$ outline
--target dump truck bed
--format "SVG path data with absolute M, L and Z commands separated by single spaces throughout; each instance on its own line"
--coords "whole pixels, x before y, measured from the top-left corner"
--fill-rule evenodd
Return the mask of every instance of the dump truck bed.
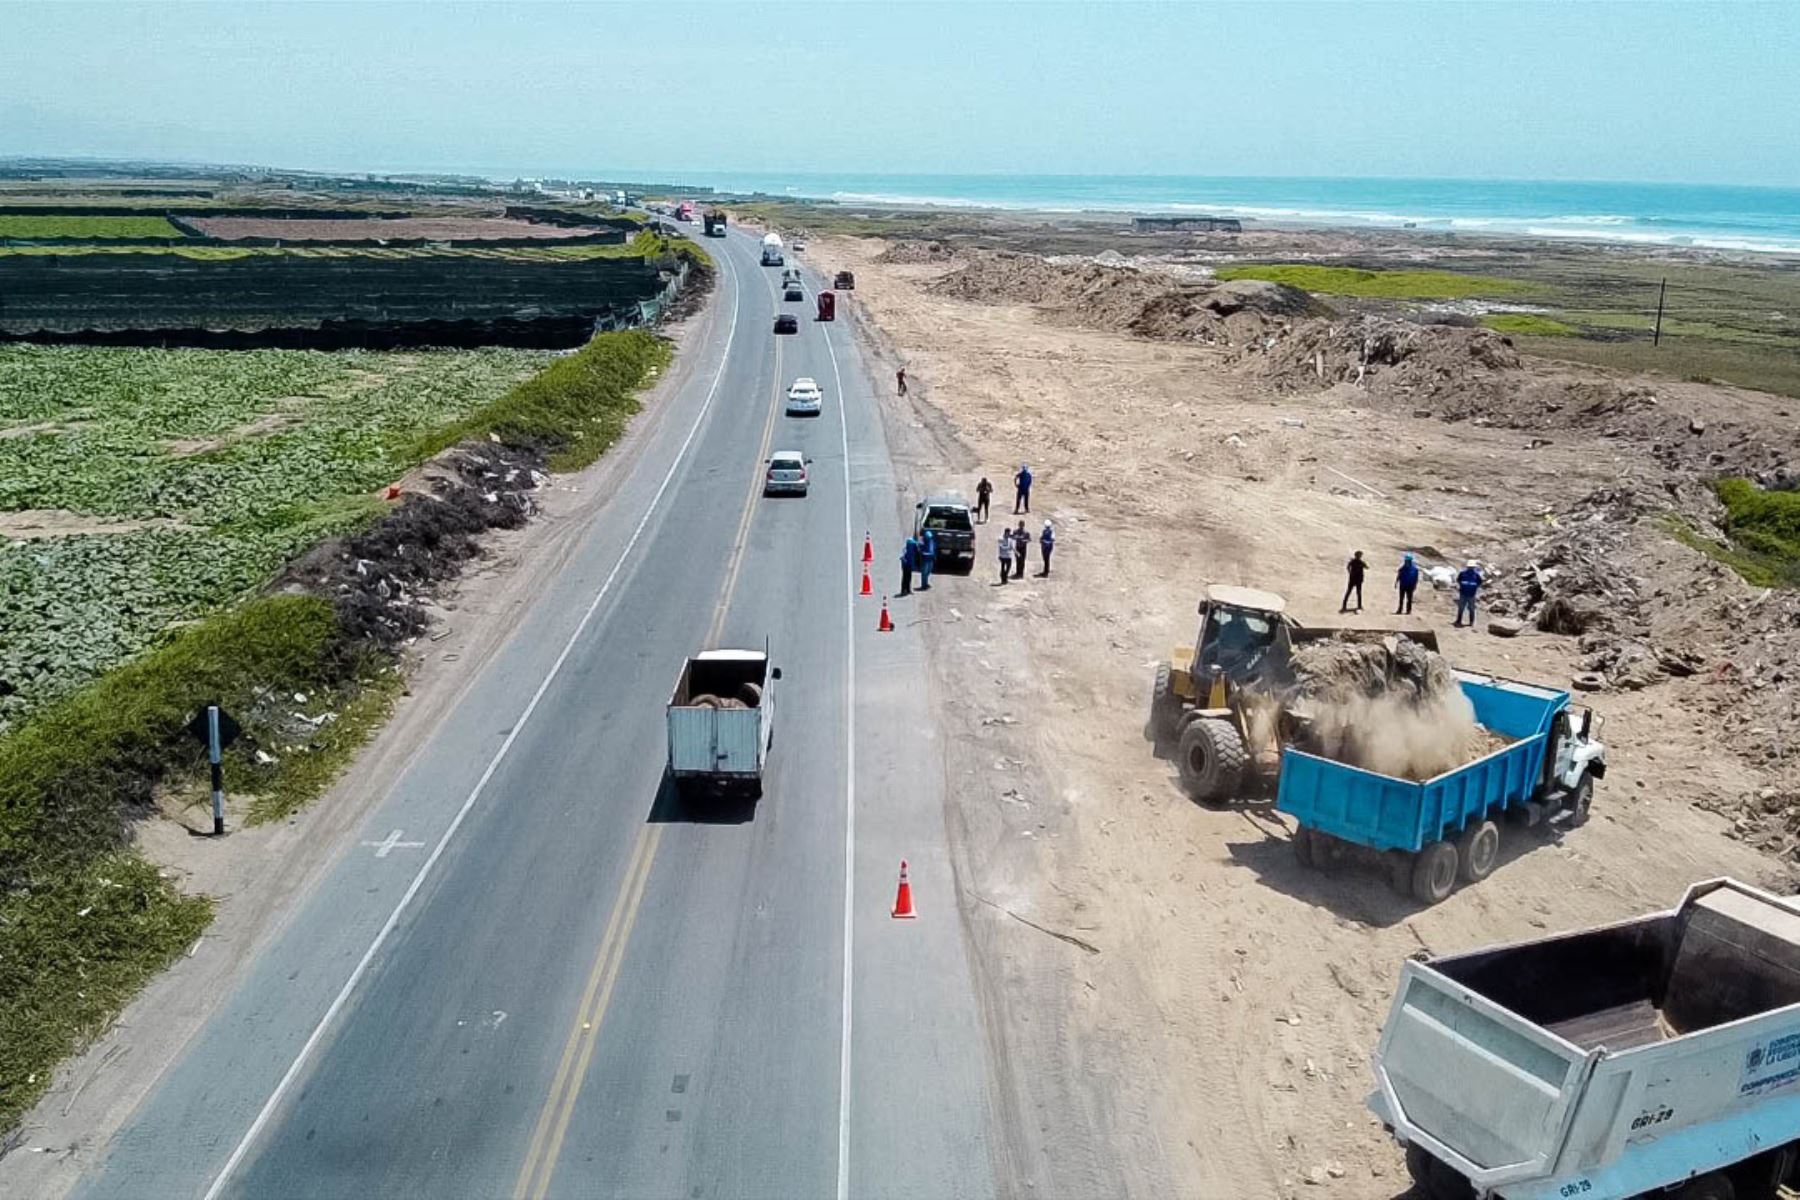
M 1490 753 L 1434 778 L 1421 782 L 1378 773 L 1292 748 L 1283 750 L 1276 809 L 1295 817 L 1302 825 L 1371 849 L 1415 852 L 1462 829 L 1470 820 L 1481 819 L 1531 799 L 1542 782 L 1545 751 L 1555 716 L 1569 703 L 1567 692 L 1458 670 L 1457 679 L 1474 708 L 1477 723 L 1505 742 Z
M 1481 1188 L 1503 1197 L 1632 1196 L 1800 1139 L 1800 905 L 1730 880 L 1717 880 L 1691 888 L 1679 908 L 1620 923 L 1488 950 L 1406 964 L 1375 1058 L 1376 1088 L 1369 1105 L 1401 1141 L 1419 1146 Z
M 760 779 L 772 728 L 774 697 L 766 653 L 746 650 L 713 650 L 689 658 L 679 676 L 667 709 L 669 771 L 677 779 L 750 782 Z

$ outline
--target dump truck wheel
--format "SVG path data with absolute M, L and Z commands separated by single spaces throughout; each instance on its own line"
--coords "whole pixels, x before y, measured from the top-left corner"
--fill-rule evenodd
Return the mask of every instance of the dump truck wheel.
M 1568 802 L 1569 816 L 1566 823 L 1569 828 L 1578 827 L 1586 823 L 1590 814 L 1593 786 L 1593 780 L 1591 776 L 1584 775 Z
M 1157 666 L 1153 688 L 1150 725 L 1153 736 L 1159 744 L 1168 742 L 1175 737 L 1181 709 L 1181 700 L 1174 692 L 1171 665 L 1165 662 Z
M 1440 903 L 1450 895 L 1456 883 L 1459 857 L 1455 846 L 1439 840 L 1424 847 L 1416 856 L 1411 879 L 1412 891 L 1416 899 L 1428 905 Z
M 1299 825 L 1291 836 L 1290 841 L 1296 860 L 1304 867 L 1313 868 L 1319 865 L 1312 829 Z
M 1403 896 L 1410 894 L 1412 876 L 1414 865 L 1414 856 L 1405 851 L 1396 849 L 1384 852 L 1383 859 L 1390 886 L 1393 890 Z
M 1456 845 L 1460 878 L 1470 884 L 1485 879 L 1493 870 L 1497 862 L 1500 840 L 1499 829 L 1494 822 L 1485 820 L 1469 827 L 1459 838 Z
M 1432 1200 L 1472 1200 L 1474 1193 L 1472 1186 L 1461 1176 L 1417 1145 L 1410 1145 L 1406 1148 L 1405 1159 L 1407 1171 L 1420 1194 Z
M 1729 1178 L 1723 1174 L 1713 1173 L 1692 1180 L 1675 1193 L 1675 1200 L 1735 1200 L 1735 1189 Z
M 1178 760 L 1182 784 L 1193 799 L 1206 804 L 1222 804 L 1237 795 L 1248 756 L 1238 731 L 1225 721 L 1215 718 L 1200 718 L 1190 722 L 1181 733 L 1178 752 Z

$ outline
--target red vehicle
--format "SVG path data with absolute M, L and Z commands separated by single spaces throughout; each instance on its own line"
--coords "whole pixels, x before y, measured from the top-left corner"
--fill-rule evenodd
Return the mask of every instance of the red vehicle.
M 682 222 L 692 222 L 694 218 L 694 204 L 689 201 L 682 201 L 676 206 L 675 217 Z
M 830 291 L 822 291 L 817 294 L 817 321 L 835 321 L 835 294 Z

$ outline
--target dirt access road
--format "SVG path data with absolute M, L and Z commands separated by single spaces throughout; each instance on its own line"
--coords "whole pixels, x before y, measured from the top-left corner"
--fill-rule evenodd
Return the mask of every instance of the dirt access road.
M 1399 1154 L 1361 1105 L 1371 1082 L 1368 1064 L 1402 959 L 1422 948 L 1442 952 L 1613 919 L 1674 901 L 1689 881 L 1723 873 L 1766 881 L 1778 865 L 1725 834 L 1726 821 L 1695 806 L 1752 793 L 1763 780 L 1739 758 L 1716 752 L 1712 723 L 1677 684 L 1594 696 L 1614 762 L 1587 826 L 1556 839 L 1514 834 L 1493 877 L 1425 911 L 1399 898 L 1372 869 L 1320 874 L 1299 868 L 1287 843 L 1289 823 L 1264 805 L 1209 812 L 1187 801 L 1143 731 L 1153 662 L 1194 633 L 1196 597 L 1207 581 L 1260 585 L 1284 593 L 1301 618 L 1334 618 L 1348 553 L 1360 548 L 1371 561 L 1367 621 L 1384 622 L 1400 551 L 1432 547 L 1451 560 L 1517 544 L 1554 509 L 1632 471 L 1635 452 L 1626 444 L 1443 422 L 1357 406 L 1354 389 L 1281 397 L 1207 349 L 1053 325 L 1027 305 L 980 305 L 934 295 L 926 285 L 956 263 L 890 264 L 875 240 L 815 240 L 810 259 L 858 275 L 849 312 L 880 358 L 908 369 L 909 397 L 889 399 L 890 441 L 910 492 L 972 492 L 981 473 L 996 483 L 994 524 L 979 531 L 977 572 L 906 601 L 900 617 L 928 630 L 935 698 L 950 732 L 944 765 L 964 908 L 999 1061 L 1021 1065 L 997 1081 L 1002 1110 L 1037 1195 L 1397 1196 L 1408 1189 Z M 1574 639 L 1450 631 L 1450 600 L 1422 593 L 1418 614 L 1445 633 L 1444 651 L 1459 665 L 1564 685 L 1578 665 Z M 1059 533 L 1054 577 L 998 586 L 990 533 L 1011 510 L 1011 475 L 1024 461 L 1036 474 L 1032 535 L 1050 518 Z M 1699 556 L 1671 543 L 1667 553 L 1688 569 Z

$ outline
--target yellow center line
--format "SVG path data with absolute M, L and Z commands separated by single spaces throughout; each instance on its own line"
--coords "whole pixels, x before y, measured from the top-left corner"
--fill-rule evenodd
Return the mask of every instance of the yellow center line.
M 648 822 L 641 826 L 578 1007 L 576 1020 L 567 1040 L 512 1194 L 514 1200 L 543 1200 L 554 1176 L 562 1145 L 596 1047 L 603 1022 L 647 884 L 663 826 Z M 781 393 L 783 344 L 777 340 L 775 368 L 769 406 L 747 500 L 734 538 L 725 582 L 716 605 L 706 643 L 710 647 L 719 639 L 739 577 L 748 531 L 761 494 Z
M 635 914 L 631 899 L 640 876 L 647 876 L 648 861 L 661 826 L 648 824 L 640 827 L 610 919 L 604 933 L 571 1030 L 514 1191 L 514 1200 L 523 1200 L 532 1195 L 541 1195 L 548 1184 L 548 1170 L 534 1193 L 532 1185 L 544 1146 L 549 1138 L 570 1083 L 575 1062 L 588 1035 L 596 1032 L 597 1016 L 589 1014 L 604 1011 L 604 999 L 597 1000 L 607 978 L 614 945 L 623 943 L 620 935 L 622 920 L 629 908 Z
M 734 537 L 725 585 L 720 595 L 706 641 L 707 647 L 713 647 L 722 633 L 723 625 L 738 579 L 750 525 L 761 496 L 781 392 L 783 345 L 777 341 L 775 368 L 768 411 L 742 516 Z

